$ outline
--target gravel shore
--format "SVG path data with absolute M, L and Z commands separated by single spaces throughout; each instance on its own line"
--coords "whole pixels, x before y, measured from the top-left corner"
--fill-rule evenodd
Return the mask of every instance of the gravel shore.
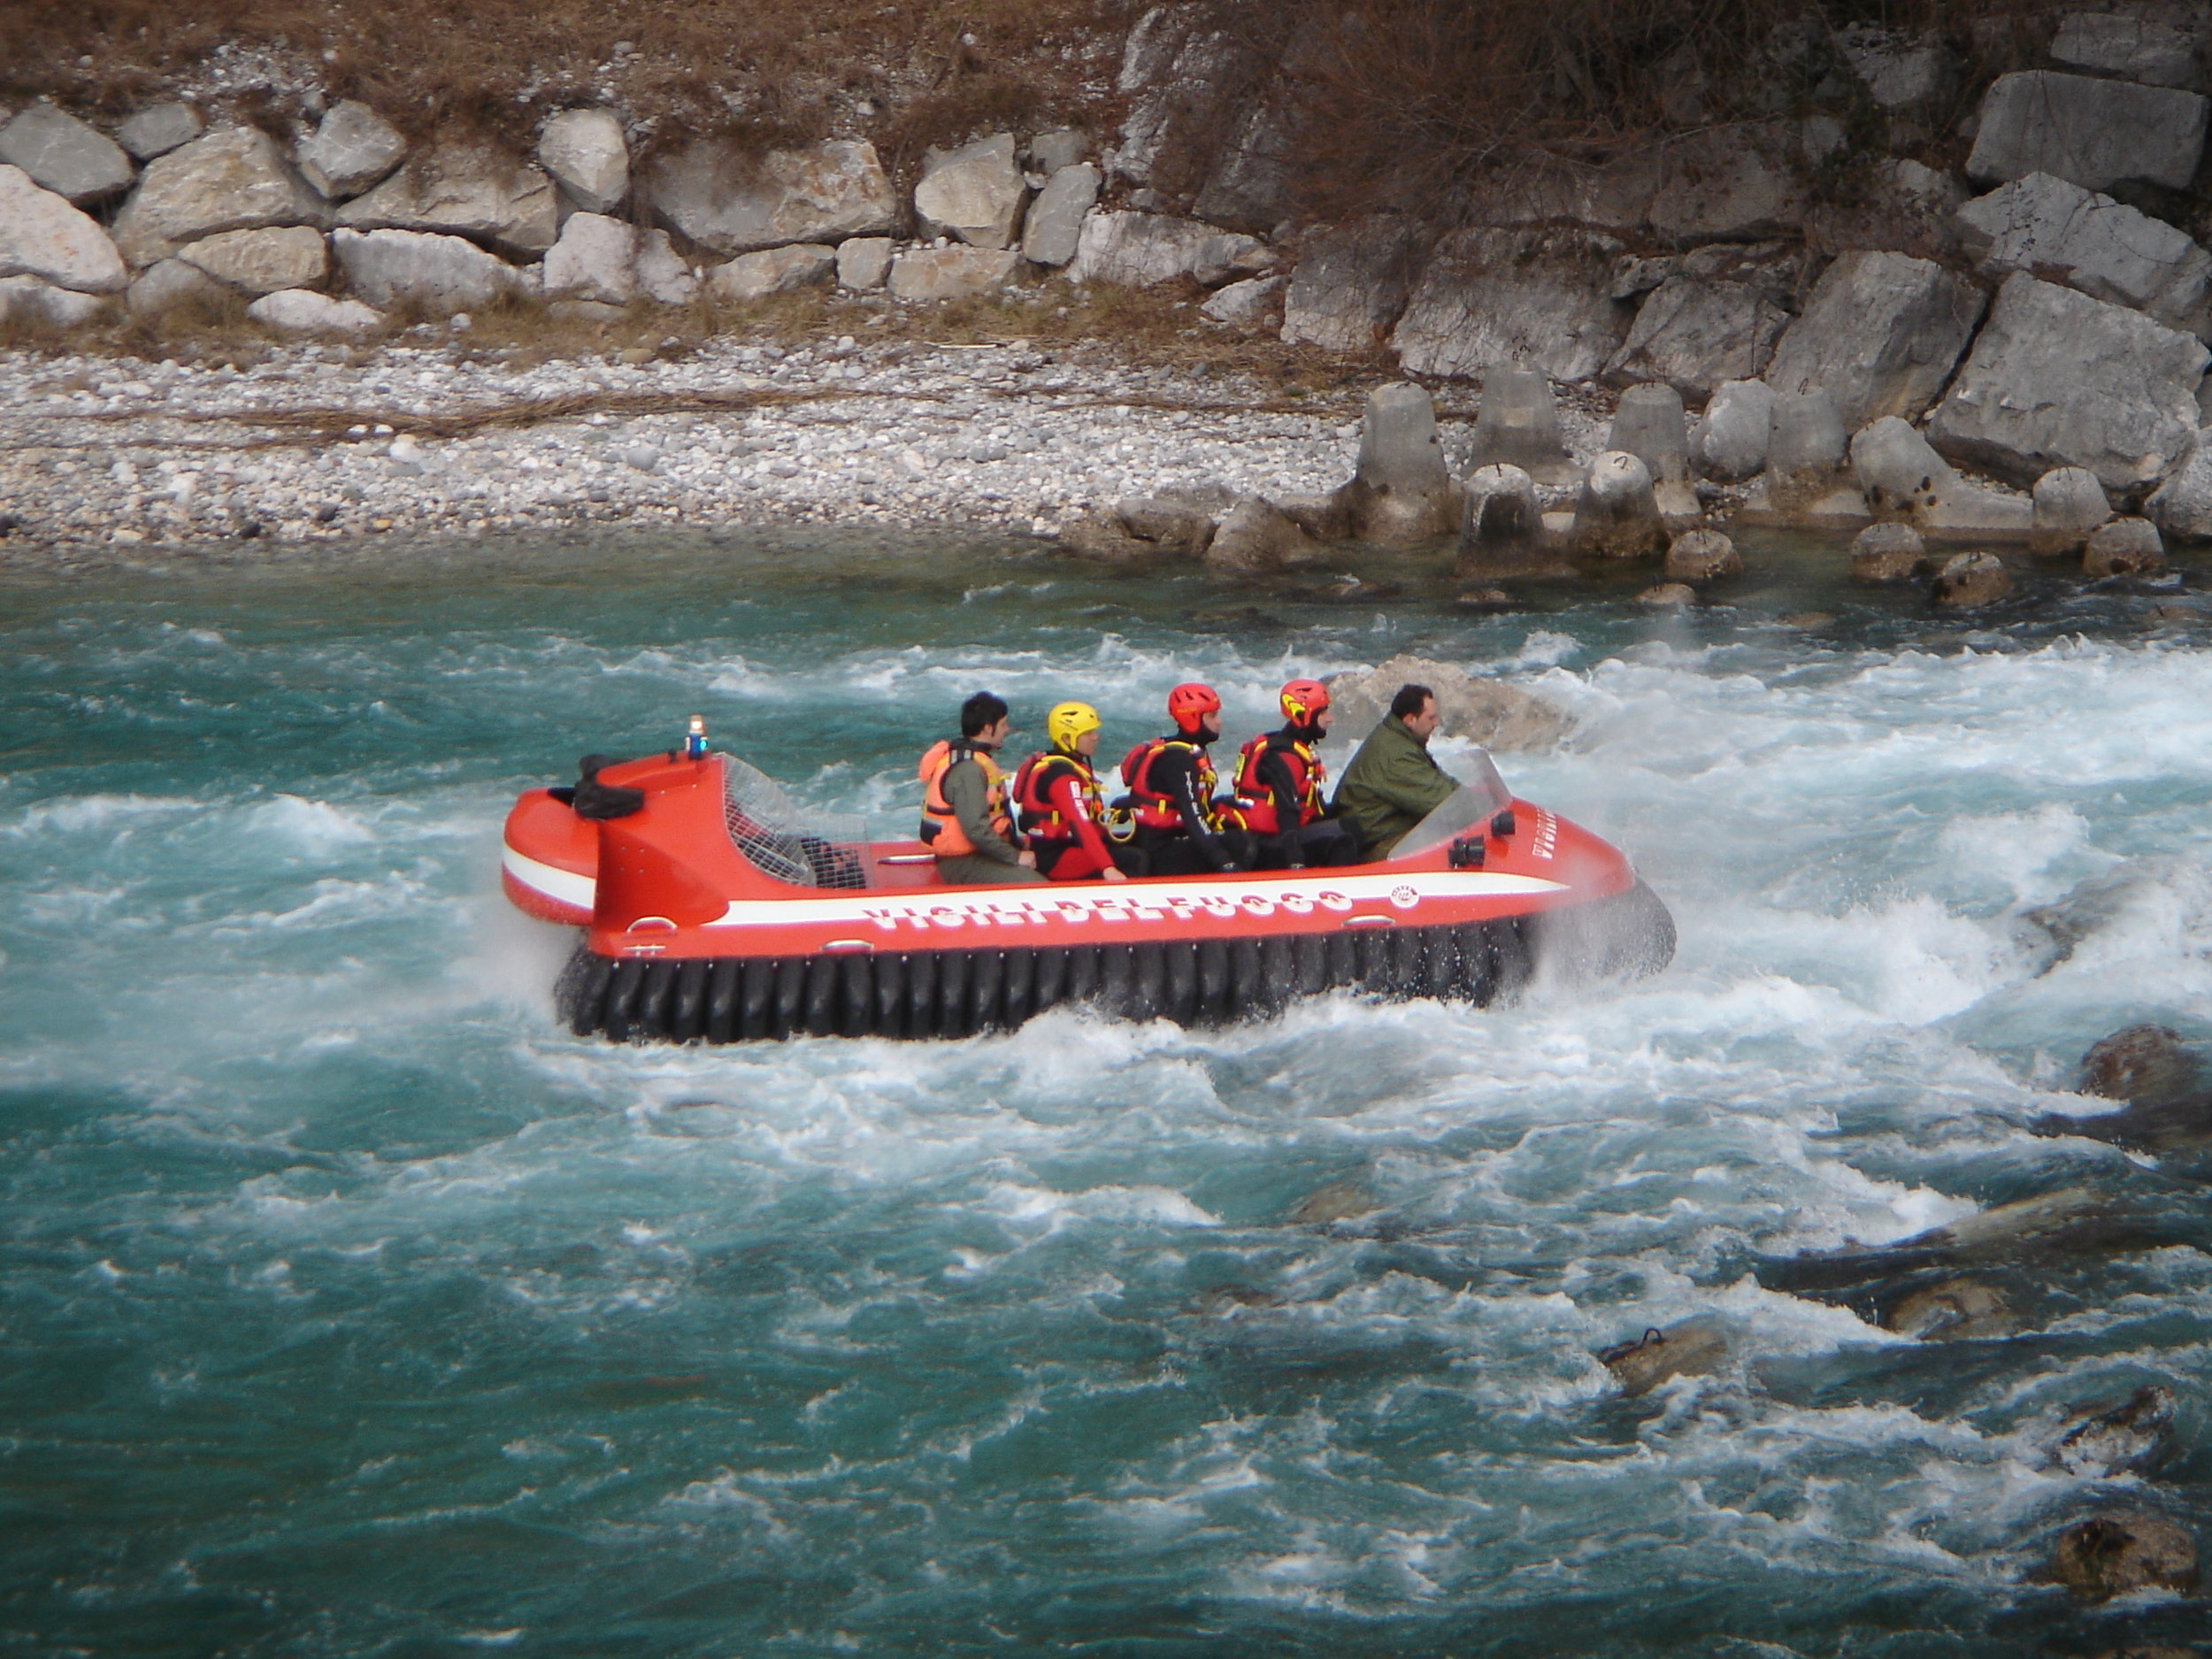
M 0 354 L 0 505 L 8 555 L 271 538 L 305 542 L 387 534 L 474 536 L 590 524 L 971 526 L 1050 536 L 1066 518 L 1126 495 L 1314 494 L 1349 477 L 1358 443 L 1358 395 L 1290 397 L 1256 379 L 1112 362 L 1102 351 L 857 342 L 849 335 L 792 349 L 717 340 L 677 355 L 618 352 L 522 365 L 469 349 L 464 337 L 357 353 L 315 345 L 275 348 L 250 368 L 15 351 Z M 1576 449 L 1598 447 L 1595 419 L 1563 409 Z M 1472 412 L 1441 410 L 1448 449 L 1464 446 Z

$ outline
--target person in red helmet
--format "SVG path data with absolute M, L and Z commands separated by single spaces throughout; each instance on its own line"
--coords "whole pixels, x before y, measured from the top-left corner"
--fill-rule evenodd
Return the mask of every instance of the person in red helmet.
M 1223 816 L 1223 808 L 1233 804 L 1214 800 L 1217 780 L 1207 747 L 1220 737 L 1218 695 L 1203 684 L 1186 683 L 1171 691 L 1167 706 L 1176 729 L 1169 734 L 1139 742 L 1129 753 L 1121 768 L 1127 794 L 1116 803 L 1130 827 L 1146 873 L 1156 875 L 1225 873 L 1254 868 L 1255 838 Z
M 1286 724 L 1280 730 L 1255 736 L 1242 746 L 1234 788 L 1238 813 L 1244 826 L 1258 836 L 1261 867 L 1297 868 L 1348 864 L 1359 860 L 1358 838 L 1328 814 L 1325 801 L 1326 768 L 1317 751 L 1332 719 L 1327 687 L 1315 680 L 1301 679 L 1285 684 L 1279 697 Z

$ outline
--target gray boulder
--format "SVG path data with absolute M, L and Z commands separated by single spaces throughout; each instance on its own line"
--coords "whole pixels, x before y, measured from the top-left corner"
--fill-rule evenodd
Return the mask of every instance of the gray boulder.
M 1077 163 L 1055 170 L 1029 207 L 1023 227 L 1021 250 L 1025 257 L 1036 264 L 1054 267 L 1064 266 L 1076 257 L 1083 222 L 1096 203 L 1103 178 L 1098 167 L 1091 163 Z
M 380 311 L 403 307 L 442 316 L 480 310 L 521 288 L 522 280 L 512 266 L 459 236 L 399 230 L 361 232 L 342 228 L 332 234 L 331 248 L 356 294 Z
M 112 236 L 128 263 L 142 267 L 174 254 L 178 246 L 222 231 L 323 223 L 323 199 L 294 172 L 273 140 L 257 129 L 236 127 L 216 130 L 150 163 L 115 222 Z
M 1942 100 L 1954 86 L 1956 67 L 1939 39 L 1934 35 L 1858 24 L 1839 31 L 1836 42 L 1849 66 L 1864 85 L 1874 104 L 1893 114 L 1924 110 Z
M 892 297 L 904 301 L 935 301 L 977 297 L 1000 293 L 1012 280 L 1019 264 L 1019 256 L 1013 251 L 958 245 L 940 249 L 913 250 L 899 254 L 892 262 L 887 280 Z
M 27 323 L 50 329 L 73 329 L 91 320 L 103 311 L 108 302 L 102 296 L 57 287 L 33 276 L 19 275 L 0 279 L 0 320 Z
M 1376 388 L 1368 396 L 1355 478 L 1340 494 L 1356 537 L 1382 545 L 1409 545 L 1432 541 L 1452 532 L 1461 518 L 1458 494 L 1444 458 L 1430 394 L 1417 384 L 1396 382 Z
M 712 251 L 729 255 L 795 242 L 836 242 L 849 237 L 887 234 L 895 229 L 899 204 L 874 148 L 865 141 L 829 141 L 806 148 L 754 154 L 721 141 L 699 141 L 649 162 L 642 179 L 643 199 L 662 226 Z
M 1265 572 L 1314 561 L 1325 556 L 1325 549 L 1275 505 L 1255 495 L 1240 497 L 1218 523 L 1203 557 L 1208 567 L 1223 572 Z
M 1965 552 L 1951 557 L 1938 571 L 1932 598 L 1938 609 L 1976 609 L 1998 602 L 2010 595 L 2013 580 L 2000 557 L 1986 552 Z
M 571 214 L 541 265 L 541 287 L 547 296 L 575 297 L 619 305 L 628 303 L 638 296 L 637 232 L 632 225 L 598 213 L 580 211 Z
M 1696 134 L 1666 146 L 1662 156 L 1662 176 L 1647 215 L 1653 231 L 1680 244 L 1746 240 L 1789 233 L 1798 227 L 1803 213 L 1803 191 L 1790 161 L 1790 134 L 1780 127 L 1763 128 L 1720 127 Z
M 1463 482 L 1463 510 L 1461 530 L 1461 559 L 1488 568 L 1494 564 L 1517 562 L 1543 550 L 1546 539 L 1540 507 L 1534 481 L 1526 471 L 1516 465 L 1489 465 L 1475 468 Z
M 1300 153 L 1300 135 L 1282 98 L 1262 90 L 1236 104 L 1191 207 L 1194 215 L 1210 222 L 1259 232 L 1280 222 L 1294 211 L 1294 180 Z
M 1659 553 L 1667 540 L 1655 498 L 1651 474 L 1641 460 L 1623 451 L 1605 451 L 1594 457 L 1576 504 L 1573 534 L 1575 546 L 1583 553 L 1600 557 L 1640 557 Z
M 1027 152 L 1027 165 L 1033 173 L 1048 178 L 1065 168 L 1083 163 L 1092 153 L 1092 145 L 1087 134 L 1079 129 L 1063 128 L 1038 134 L 1030 141 Z
M 2111 1404 L 2092 1404 L 2070 1413 L 2051 1455 L 2053 1462 L 2070 1474 L 2085 1479 L 2111 1479 L 2128 1473 L 2148 1474 L 2155 1472 L 2182 1449 L 2177 1430 L 2177 1401 L 2171 1390 L 2155 1385 L 2138 1388 L 2127 1400 Z
M 1601 1350 L 1595 1357 L 1610 1371 L 1625 1397 L 1640 1397 L 1672 1377 L 1705 1375 L 1715 1371 L 1728 1360 L 1732 1348 L 1724 1329 L 1709 1320 L 1690 1320 L 1666 1329 L 1649 1328 L 1638 1339 Z
M 1917 573 L 1927 558 L 1926 545 L 1920 533 L 1909 525 L 1891 522 L 1870 525 L 1856 535 L 1850 548 L 1850 573 L 1855 580 L 1886 584 L 1908 580 Z
M 2004 1297 L 1996 1288 L 1971 1278 L 1958 1277 L 1909 1292 L 1889 1310 L 1883 1321 L 1888 1329 L 1924 1341 L 1991 1340 L 2016 1333 L 2021 1323 Z
M 38 187 L 24 171 L 12 165 L 0 165 L 0 277 L 26 275 L 81 292 L 105 293 L 121 290 L 128 279 L 123 260 L 104 230 L 93 219 L 57 194 Z
M 231 291 L 195 267 L 173 257 L 153 265 L 132 281 L 126 294 L 126 304 L 132 317 L 150 321 L 186 307 L 208 312 L 216 310 L 232 298 Z
M 125 150 L 142 163 L 170 151 L 198 137 L 204 129 L 204 120 L 193 105 L 172 100 L 150 105 L 128 118 L 117 131 L 116 138 Z
M 885 286 L 894 253 L 894 241 L 887 237 L 855 237 L 840 243 L 837 251 L 837 280 L 840 287 L 856 291 L 868 291 Z
M 2008 181 L 2041 171 L 2093 191 L 2129 180 L 2185 189 L 2195 174 L 2206 136 L 2207 101 L 2193 92 L 2046 71 L 2001 75 L 1985 95 L 1966 171 L 1970 178 L 1988 183 Z
M 77 205 L 114 196 L 129 186 L 134 171 L 130 157 L 115 142 L 50 103 L 39 102 L 27 107 L 0 128 L 0 162 L 20 168 L 37 184 Z
M 1302 250 L 1286 295 L 1281 338 L 1287 343 L 1308 343 L 1331 349 L 1365 353 L 1375 350 L 1402 312 L 1412 288 L 1420 242 L 1415 227 L 1394 215 L 1379 215 L 1316 234 Z
M 1852 252 L 1839 257 L 1822 276 L 1798 319 L 1782 334 L 1765 377 L 1778 392 L 1801 392 L 1818 386 L 1832 394 L 1847 424 L 1855 429 L 1888 414 L 1916 419 L 1937 398 L 1970 338 L 1985 302 L 1979 290 L 1930 261 L 1894 252 Z
M 287 289 L 316 288 L 326 278 L 328 260 L 323 234 L 306 226 L 223 232 L 184 246 L 176 257 L 229 288 L 257 296 Z
M 347 99 L 334 105 L 325 113 L 315 133 L 298 146 L 297 157 L 301 172 L 322 196 L 334 200 L 349 200 L 370 189 L 391 173 L 405 157 L 409 146 L 401 134 L 365 103 Z
M 1094 211 L 1082 221 L 1076 255 L 1065 269 L 1071 280 L 1109 282 L 1129 287 L 1148 287 L 1187 277 L 1212 285 L 1265 270 L 1273 257 L 1256 237 L 1222 231 L 1194 220 L 1134 211 Z
M 1200 307 L 1202 314 L 1215 322 L 1233 325 L 1248 325 L 1260 321 L 1286 287 L 1287 280 L 1279 275 L 1233 282 L 1215 291 Z
M 1742 573 L 1744 562 L 1729 536 L 1710 529 L 1694 529 L 1674 536 L 1668 545 L 1662 572 L 1670 580 L 1698 584 Z
M 2174 470 L 2146 504 L 2145 512 L 2170 539 L 2192 542 L 2212 542 L 2212 433 L 2196 434 L 2180 465 Z
M 2164 548 L 2155 525 L 2142 517 L 2124 517 L 2111 519 L 2089 534 L 2085 546 L 2083 562 L 2084 573 L 2093 579 L 2120 575 L 2149 573 L 2164 568 Z
M 2150 86 L 2201 89 L 2208 17 L 2201 5 L 2167 7 L 2134 6 L 2111 12 L 2078 12 L 2063 18 L 2049 50 L 2056 62 Z
M 1469 459 L 1471 465 L 1507 465 L 1523 469 L 1540 484 L 1558 485 L 1571 481 L 1576 474 L 1562 438 L 1556 403 L 1548 378 L 1525 367 L 1496 369 L 1486 377 Z
M 709 271 L 705 280 L 708 292 L 718 301 L 741 305 L 774 295 L 832 282 L 836 268 L 836 250 L 822 244 L 795 244 L 741 255 Z
M 1691 267 L 1692 262 L 1718 250 L 1699 250 L 1643 300 L 1621 348 L 1605 367 L 1604 379 L 1615 386 L 1641 380 L 1664 380 L 1686 397 L 1707 397 L 1724 381 L 1755 379 L 1768 368 L 1776 343 L 1791 319 L 1783 291 L 1764 281 L 1740 280 L 1736 275 L 1706 274 Z
M 2094 472 L 2108 489 L 2124 493 L 2147 488 L 2170 471 L 2195 438 L 2198 413 L 2194 395 L 2209 355 L 2200 342 L 2136 313 L 2021 273 L 2008 279 L 1969 357 L 1929 425 L 1929 437 L 1942 454 L 2024 487 L 2054 466 L 2083 465 Z
M 2080 549 L 2090 534 L 2112 517 L 2112 510 L 2103 488 L 2093 472 L 2080 467 L 2063 467 L 2049 470 L 2036 480 L 2032 492 L 2031 550 L 2045 555 L 2064 554 Z
M 1691 435 L 1691 451 L 1697 466 L 1709 477 L 1726 482 L 1741 481 L 1764 470 L 1775 397 L 1771 388 L 1762 380 L 1724 381 L 1716 391 Z
M 696 294 L 701 281 L 694 269 L 677 253 L 666 231 L 654 227 L 640 234 L 634 268 L 639 292 L 647 299 L 662 305 L 678 305 L 688 303 Z
M 1257 55 L 1253 48 L 1222 29 L 1203 27 L 1187 8 L 1160 5 L 1148 11 L 1129 34 L 1114 89 L 1126 104 L 1120 143 L 1107 158 L 1110 172 L 1135 184 L 1186 185 L 1203 157 L 1214 149 L 1224 123 L 1224 111 L 1233 107 L 1257 77 Z
M 320 293 L 295 289 L 269 294 L 253 302 L 246 310 L 249 319 L 284 333 L 358 334 L 373 331 L 386 321 L 382 314 L 358 301 L 334 299 Z
M 1476 379 L 1500 365 L 1525 364 L 1564 382 L 1594 378 L 1622 347 L 1632 316 L 1628 307 L 1612 297 L 1614 246 L 1584 233 L 1477 229 L 1458 233 L 1438 247 L 1390 339 L 1406 373 Z
M 539 163 L 579 208 L 587 213 L 612 214 L 630 193 L 629 154 L 621 122 L 609 111 L 580 109 L 562 111 L 545 122 L 536 150 Z
M 1686 418 L 1682 398 L 1670 385 L 1632 386 L 1620 396 L 1606 448 L 1635 455 L 1645 463 L 1655 482 L 1687 479 L 1688 451 Z
M 1012 244 L 1028 188 L 1016 163 L 1016 145 L 1011 133 L 999 133 L 949 151 L 928 150 L 914 196 L 915 209 L 926 234 L 949 236 L 977 247 L 1002 250 Z
M 1409 683 L 1428 686 L 1435 695 L 1441 735 L 1469 740 L 1495 751 L 1542 753 L 1554 748 L 1575 729 L 1573 718 L 1555 704 L 1513 684 L 1437 659 L 1400 654 L 1367 671 L 1350 671 L 1327 679 L 1338 731 L 1348 734 L 1369 731 L 1382 720 L 1397 689 Z
M 2112 199 L 2046 173 L 2037 172 L 1961 206 L 1955 217 L 1964 247 L 1984 273 L 1999 280 L 2022 271 L 2147 313 L 2174 327 L 2203 335 L 2212 328 L 2212 255 L 2175 227 Z
M 339 210 L 337 224 L 356 230 L 403 229 L 463 235 L 522 257 L 544 252 L 554 245 L 559 228 L 559 204 L 550 179 L 537 166 L 518 162 L 487 145 L 446 143 L 405 164 L 377 188 Z
M 1118 500 L 1113 505 L 1113 515 L 1126 534 L 1164 550 L 1195 556 L 1203 554 L 1216 530 L 1213 514 L 1185 501 L 1150 497 L 1130 497 Z

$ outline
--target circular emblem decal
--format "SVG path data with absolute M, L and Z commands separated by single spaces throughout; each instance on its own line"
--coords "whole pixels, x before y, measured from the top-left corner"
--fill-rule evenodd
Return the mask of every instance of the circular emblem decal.
M 1418 895 L 1415 888 L 1408 884 L 1401 884 L 1391 890 L 1390 900 L 1394 906 L 1402 910 L 1410 910 L 1418 903 Z

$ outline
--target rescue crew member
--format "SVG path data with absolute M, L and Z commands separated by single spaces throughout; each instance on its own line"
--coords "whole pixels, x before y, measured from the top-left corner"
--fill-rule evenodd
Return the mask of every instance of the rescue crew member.
M 936 856 L 938 872 L 946 882 L 1009 884 L 1042 881 L 1035 856 L 1018 847 L 1006 797 L 1006 780 L 993 757 L 1008 735 L 1010 725 L 1008 703 L 993 693 L 979 691 L 961 706 L 961 738 L 940 741 L 924 755 L 918 771 L 926 793 L 918 833 Z
M 1279 731 L 1256 736 L 1243 745 L 1233 790 L 1242 825 L 1258 837 L 1261 866 L 1298 868 L 1357 863 L 1361 847 L 1356 834 L 1329 816 L 1325 800 L 1326 769 L 1317 751 L 1333 719 L 1328 690 L 1319 681 L 1299 678 L 1284 685 L 1279 701 L 1287 724 Z
M 1236 872 L 1254 867 L 1254 838 L 1223 815 L 1224 805 L 1233 813 L 1233 803 L 1214 800 L 1217 780 L 1207 747 L 1220 737 L 1220 697 L 1207 685 L 1186 682 L 1170 692 L 1166 705 L 1177 729 L 1168 735 L 1139 742 L 1123 763 L 1122 772 L 1128 793 L 1116 805 L 1125 810 L 1148 875 L 1182 875 Z
M 1407 683 L 1394 695 L 1387 718 L 1368 736 L 1348 767 L 1335 795 L 1337 813 L 1361 836 L 1366 857 L 1382 858 L 1432 810 L 1462 787 L 1458 780 L 1439 767 L 1426 747 L 1440 723 L 1434 696 L 1429 687 Z
M 1055 706 L 1046 717 L 1046 732 L 1051 747 L 1029 757 L 1017 772 L 1013 790 L 1021 830 L 1042 873 L 1055 881 L 1099 879 L 1116 883 L 1128 879 L 1102 826 L 1105 808 L 1093 761 L 1101 736 L 1101 719 L 1092 705 L 1069 701 Z

